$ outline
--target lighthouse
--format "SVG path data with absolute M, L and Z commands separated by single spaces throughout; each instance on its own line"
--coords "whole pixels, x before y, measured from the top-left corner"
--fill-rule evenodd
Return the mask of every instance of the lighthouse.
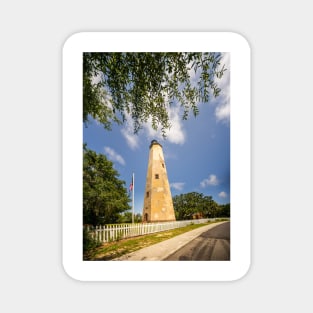
M 149 149 L 149 158 L 146 179 L 146 183 L 144 199 L 144 204 L 142 218 L 143 216 L 143 222 L 159 222 L 172 221 L 176 220 L 173 205 L 169 182 L 163 153 L 162 146 L 157 140 L 152 140 Z

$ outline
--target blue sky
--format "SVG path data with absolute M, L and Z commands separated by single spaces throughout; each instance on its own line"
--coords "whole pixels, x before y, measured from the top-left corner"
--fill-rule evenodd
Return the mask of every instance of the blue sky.
M 149 121 L 137 135 L 133 134 L 131 118 L 123 125 L 113 125 L 112 130 L 108 131 L 95 121 L 90 122 L 87 128 L 83 125 L 83 139 L 88 148 L 105 155 L 114 163 L 114 167 L 120 174 L 120 179 L 125 181 L 127 189 L 131 181 L 133 172 L 135 176 L 135 213 L 142 213 L 146 174 L 148 163 L 150 141 L 154 139 L 158 140 L 162 145 L 172 196 L 195 191 L 212 197 L 218 204 L 230 203 L 230 112 L 229 83 L 229 54 L 225 54 L 223 60 L 228 69 L 222 79 L 218 81 L 222 91 L 219 97 L 211 100 L 207 103 L 199 103 L 200 114 L 196 117 L 191 114 L 186 122 L 181 119 L 182 111 L 178 103 L 170 109 L 170 121 L 172 126 L 167 134 L 167 138 L 163 139 L 160 131 L 154 131 Z

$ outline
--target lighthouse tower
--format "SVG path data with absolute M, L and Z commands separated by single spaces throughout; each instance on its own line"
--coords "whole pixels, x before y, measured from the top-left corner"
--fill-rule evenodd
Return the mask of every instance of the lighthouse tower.
M 146 183 L 144 199 L 144 204 L 142 217 L 144 222 L 157 222 L 172 221 L 176 220 L 175 217 L 171 193 L 167 175 L 167 173 L 161 144 L 156 141 L 157 140 L 152 140 L 150 146 L 148 166 L 146 179 Z

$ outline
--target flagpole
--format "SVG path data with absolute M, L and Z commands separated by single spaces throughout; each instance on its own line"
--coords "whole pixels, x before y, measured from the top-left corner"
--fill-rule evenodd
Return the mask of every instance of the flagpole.
M 134 223 L 134 193 L 135 183 L 134 178 L 134 174 L 133 172 L 132 181 L 132 223 Z

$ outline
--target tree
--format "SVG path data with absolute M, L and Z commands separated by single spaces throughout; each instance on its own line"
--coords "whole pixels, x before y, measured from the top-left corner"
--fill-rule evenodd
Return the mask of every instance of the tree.
M 179 220 L 186 220 L 191 219 L 194 212 L 194 210 L 191 206 L 190 200 L 188 194 L 181 194 L 173 197 L 173 203 L 175 214 L 176 219 Z
M 219 213 L 221 217 L 230 217 L 230 205 L 229 203 L 227 204 L 219 205 Z
M 192 218 L 194 214 L 198 214 L 205 218 L 222 217 L 230 217 L 230 204 L 222 205 L 218 205 L 212 198 L 212 196 L 206 196 L 201 193 L 195 192 L 189 192 L 191 193 L 177 195 L 173 197 L 173 204 L 175 212 L 176 218 L 178 220 L 187 220 Z
M 119 216 L 118 224 L 119 223 L 132 223 L 132 213 L 130 212 L 125 212 Z M 134 214 L 134 221 L 135 223 L 139 223 L 142 222 L 142 217 L 140 213 L 136 213 L 138 214 Z
M 100 154 L 88 149 L 86 145 L 84 145 L 83 150 L 83 224 L 100 225 L 110 223 L 117 223 L 119 216 L 119 214 L 130 209 L 128 202 L 130 201 L 124 181 L 118 179 L 119 175 L 117 171 L 113 167 L 113 163 L 107 159 L 105 155 Z
M 210 95 L 217 97 L 221 91 L 215 80 L 220 79 L 226 69 L 221 64 L 222 54 L 213 52 L 201 53 L 100 53 L 85 52 L 83 56 L 83 121 L 86 125 L 91 117 L 99 121 L 106 129 L 110 129 L 112 122 L 123 123 L 129 115 L 133 121 L 134 133 L 138 132 L 144 123 L 151 119 L 152 127 L 156 130 L 160 125 L 164 138 L 165 132 L 170 128 L 169 109 L 173 104 L 178 102 L 183 107 L 182 119 L 187 119 L 191 110 L 195 117 L 199 113 L 198 102 L 208 102 Z M 191 80 L 194 75 L 196 81 Z
M 192 219 L 193 215 L 196 214 L 201 213 L 203 216 L 205 209 L 205 205 L 204 201 L 203 194 L 202 194 L 195 192 L 191 192 L 186 194 L 177 195 L 173 197 L 173 204 L 177 219 L 180 220 Z

